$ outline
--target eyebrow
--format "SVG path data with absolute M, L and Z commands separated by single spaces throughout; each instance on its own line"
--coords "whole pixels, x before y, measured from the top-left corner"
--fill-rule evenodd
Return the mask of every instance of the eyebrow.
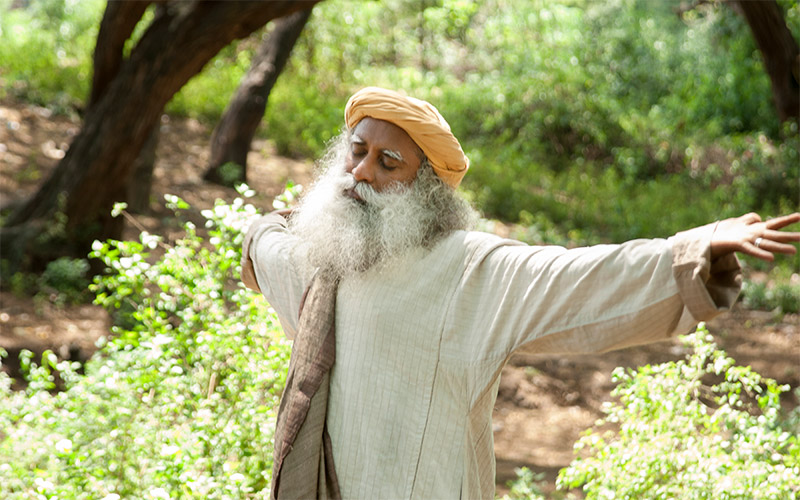
M 400 152 L 393 150 L 388 149 L 384 149 L 380 152 L 386 156 L 401 162 L 406 163 L 405 159 Z M 351 143 L 357 144 L 361 145 L 366 144 L 366 141 L 356 134 L 352 134 L 351 139 Z
M 387 156 L 403 163 L 405 163 L 405 161 L 403 157 L 399 152 L 391 150 L 385 149 L 384 149 L 380 152 L 386 156 Z

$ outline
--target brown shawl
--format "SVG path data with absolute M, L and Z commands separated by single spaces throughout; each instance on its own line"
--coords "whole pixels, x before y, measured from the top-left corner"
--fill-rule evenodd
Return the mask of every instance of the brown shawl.
M 280 404 L 274 442 L 274 460 L 271 498 L 278 500 L 289 499 L 340 499 L 339 485 L 334 467 L 331 442 L 326 426 L 327 404 L 330 370 L 335 360 L 335 308 L 337 281 L 317 274 L 312 279 L 301 306 L 300 320 L 292 351 L 286 387 Z
M 330 371 L 335 360 L 335 305 L 338 281 L 318 272 L 312 278 L 301 303 L 298 330 L 293 345 L 286 387 L 280 403 L 274 441 L 274 456 L 271 498 L 275 500 L 292 499 L 337 499 L 341 497 L 333 460 L 331 441 L 326 428 L 327 405 Z M 285 220 L 277 215 L 271 214 L 253 222 L 245 238 L 242 256 L 242 280 L 247 287 L 260 292 L 253 263 L 249 255 L 252 242 L 272 224 L 285 225 Z

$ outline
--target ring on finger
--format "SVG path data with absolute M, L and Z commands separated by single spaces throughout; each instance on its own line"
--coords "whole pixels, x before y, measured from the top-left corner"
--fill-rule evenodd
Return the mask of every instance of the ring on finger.
M 763 239 L 762 237 L 759 237 L 755 239 L 754 244 L 756 248 L 759 248 L 761 243 L 762 243 Z

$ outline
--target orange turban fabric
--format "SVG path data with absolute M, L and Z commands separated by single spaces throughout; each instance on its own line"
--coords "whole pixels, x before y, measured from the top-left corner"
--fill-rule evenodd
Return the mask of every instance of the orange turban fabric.
M 420 148 L 428 159 L 437 175 L 447 184 L 455 189 L 459 185 L 469 166 L 469 160 L 464 153 L 458 141 L 452 133 L 449 125 L 434 106 L 425 101 L 403 95 L 397 92 L 376 87 L 367 87 L 355 93 L 349 100 L 345 108 L 345 121 L 348 128 L 352 130 L 363 117 L 370 117 L 390 122 L 402 128 Z

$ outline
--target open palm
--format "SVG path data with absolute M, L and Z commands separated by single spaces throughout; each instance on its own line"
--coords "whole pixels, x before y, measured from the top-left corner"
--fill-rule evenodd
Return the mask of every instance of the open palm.
M 745 215 L 720 221 L 712 237 L 711 248 L 712 259 L 733 252 L 739 252 L 768 261 L 774 260 L 775 254 L 794 254 L 797 249 L 792 243 L 800 241 L 800 232 L 780 231 L 785 227 L 800 222 L 800 213 L 795 213 L 763 221 L 757 213 L 750 213 Z

